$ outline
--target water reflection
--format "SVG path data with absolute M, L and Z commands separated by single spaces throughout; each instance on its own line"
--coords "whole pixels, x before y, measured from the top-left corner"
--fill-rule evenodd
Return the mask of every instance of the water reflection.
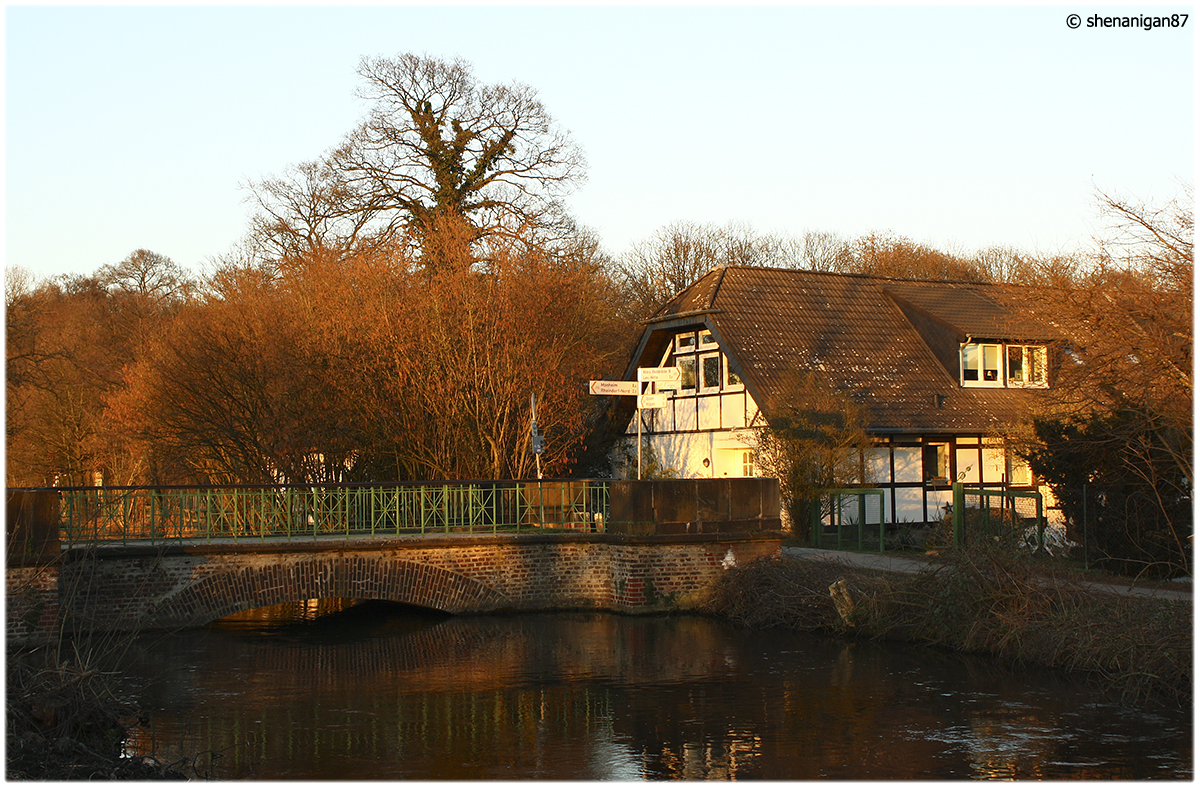
M 254 618 L 142 642 L 129 685 L 153 717 L 131 746 L 162 758 L 222 749 L 217 776 L 271 779 L 940 779 L 947 778 L 1076 779 L 1191 778 L 1191 717 L 1184 713 L 1136 711 L 1093 701 L 1090 689 L 1039 673 L 1011 674 L 984 660 L 967 660 L 929 650 L 846 643 L 785 633 L 750 632 L 704 618 L 568 614 L 448 618 L 371 604 L 279 627 Z

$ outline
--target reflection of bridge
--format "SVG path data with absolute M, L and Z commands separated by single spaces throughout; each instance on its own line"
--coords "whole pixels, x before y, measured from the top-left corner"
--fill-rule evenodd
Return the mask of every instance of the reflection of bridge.
M 647 612 L 681 609 L 693 604 L 724 567 L 780 551 L 778 489 L 774 480 L 742 479 L 653 482 L 570 481 L 209 488 L 85 488 L 9 491 L 8 635 L 18 640 L 50 636 L 60 630 L 109 631 L 196 626 L 240 610 L 311 598 L 386 599 L 455 613 L 545 609 L 581 609 Z

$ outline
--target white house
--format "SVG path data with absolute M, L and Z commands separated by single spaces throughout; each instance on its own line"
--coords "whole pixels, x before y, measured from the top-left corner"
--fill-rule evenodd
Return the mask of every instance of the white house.
M 640 411 L 643 440 L 657 463 L 683 477 L 753 476 L 755 432 L 771 414 L 772 404 L 786 402 L 788 381 L 798 372 L 817 372 L 866 408 L 875 448 L 863 457 L 870 486 L 885 489 L 885 522 L 936 521 L 950 498 L 951 481 L 1023 489 L 1037 486 L 1028 466 L 1005 444 L 1006 429 L 1027 420 L 1038 393 L 1052 383 L 1050 348 L 1056 343 L 1052 333 L 1002 306 L 1013 290 L 979 283 L 911 281 L 872 276 L 735 266 L 713 269 L 659 310 L 648 322 L 624 377 L 636 381 L 638 367 L 680 367 L 681 387 L 668 393 L 665 408 Z M 633 398 L 622 398 L 629 415 L 627 436 L 638 432 Z

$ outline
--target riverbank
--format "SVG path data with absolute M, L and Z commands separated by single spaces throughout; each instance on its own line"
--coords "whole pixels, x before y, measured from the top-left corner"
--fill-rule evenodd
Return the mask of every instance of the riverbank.
M 109 693 L 104 674 L 93 668 L 51 659 L 37 649 L 10 649 L 6 652 L 6 780 L 42 781 L 111 780 L 182 780 L 187 778 L 172 766 L 147 757 L 123 757 L 123 745 L 128 733 L 128 709 Z
M 813 556 L 764 559 L 730 570 L 721 578 L 704 604 L 704 610 L 751 627 L 780 627 L 848 636 L 924 643 L 961 652 L 991 655 L 1015 665 L 1039 666 L 1081 674 L 1096 682 L 1111 697 L 1130 702 L 1150 700 L 1182 707 L 1192 704 L 1193 612 L 1189 594 L 1151 596 L 1113 593 L 1113 589 L 1071 575 L 1012 552 L 986 548 L 943 554 L 937 562 L 874 556 L 878 560 L 914 562 L 914 566 L 860 565 Z

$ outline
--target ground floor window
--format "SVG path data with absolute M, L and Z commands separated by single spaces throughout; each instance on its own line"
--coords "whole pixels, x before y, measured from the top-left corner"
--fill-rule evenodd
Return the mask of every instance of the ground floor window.
M 744 451 L 742 454 L 742 476 L 747 477 L 755 476 L 754 455 L 753 451 Z
M 948 482 L 950 473 L 949 452 L 949 444 L 945 443 L 925 444 L 923 451 L 924 480 L 928 482 Z

